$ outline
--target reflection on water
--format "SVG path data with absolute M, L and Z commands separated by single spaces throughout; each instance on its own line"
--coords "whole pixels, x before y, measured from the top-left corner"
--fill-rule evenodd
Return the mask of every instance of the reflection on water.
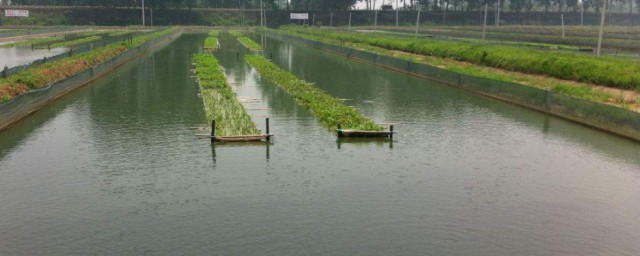
M 230 37 L 221 35 L 222 52 L 216 53 L 238 97 L 250 99 L 244 103 L 257 126 L 263 128 L 265 117 L 269 117 L 274 140 L 269 144 L 239 146 L 215 145 L 198 137 L 192 127 L 207 126 L 197 88 L 192 77 L 190 55 L 201 50 L 204 35 L 188 35 L 169 46 L 130 63 L 29 118 L 0 135 L 0 255 L 136 254 L 241 255 L 422 255 L 523 255 L 635 255 L 640 253 L 638 222 L 640 213 L 640 175 L 639 144 L 558 119 L 454 89 L 268 38 L 266 42 L 275 62 L 341 98 L 375 120 L 396 123 L 394 141 L 354 143 L 340 140 L 277 86 L 262 80 L 235 51 L 247 52 Z

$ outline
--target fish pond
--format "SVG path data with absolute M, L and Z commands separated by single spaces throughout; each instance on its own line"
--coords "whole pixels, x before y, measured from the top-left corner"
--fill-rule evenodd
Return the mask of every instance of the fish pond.
M 270 117 L 270 132 L 276 134 L 271 143 L 213 145 L 193 128 L 207 125 L 198 85 L 193 77 L 191 55 L 202 52 L 205 35 L 191 34 L 128 63 L 0 133 L 0 255 L 84 255 L 105 254 L 128 255 L 576 255 L 640 255 L 640 157 L 640 144 L 574 123 L 453 88 L 268 37 L 264 53 L 280 67 L 312 83 L 377 122 L 395 123 L 397 134 L 390 140 L 340 140 L 281 88 L 261 78 L 241 57 L 251 53 L 229 35 L 220 34 L 220 50 L 215 54 L 240 102 L 260 129 L 264 129 L 265 117 Z

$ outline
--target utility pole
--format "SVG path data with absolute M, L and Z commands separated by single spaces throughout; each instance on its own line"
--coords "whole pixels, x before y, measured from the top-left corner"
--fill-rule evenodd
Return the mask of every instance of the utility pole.
M 420 18 L 421 7 L 418 11 L 416 23 L 415 38 L 416 40 L 417 38 L 419 26 Z
M 486 34 L 487 20 L 487 16 L 488 4 L 485 3 L 484 10 L 484 16 L 483 29 L 482 40 L 484 41 L 486 38 Z
M 330 16 L 330 28 L 332 28 L 333 13 L 331 11 Z
M 598 42 L 597 46 L 596 55 L 599 56 L 601 55 L 601 48 L 603 33 L 604 26 L 605 22 L 605 18 L 608 2 L 608 0 L 604 0 L 603 2 L 603 6 L 602 10 L 600 27 L 599 32 Z
M 145 9 L 144 0 L 141 1 L 142 5 L 142 25 L 144 28 L 145 24 Z
M 374 31 L 377 31 L 377 8 L 374 13 L 375 14 L 374 21 Z
M 399 25 L 399 9 L 398 0 L 396 0 L 396 27 L 400 26 Z
M 349 26 L 348 27 L 350 31 L 351 29 L 351 22 L 352 14 L 350 11 L 349 16 Z
M 496 26 L 499 26 L 500 20 L 500 12 L 501 4 L 501 0 L 498 0 L 498 2 L 496 12 L 496 22 L 495 20 Z
M 261 27 L 264 26 L 264 15 L 263 4 L 262 0 L 260 0 L 260 25 Z
M 562 34 L 562 38 L 564 41 L 565 37 L 565 32 L 564 21 L 564 17 L 562 13 L 561 15 L 561 20 Z

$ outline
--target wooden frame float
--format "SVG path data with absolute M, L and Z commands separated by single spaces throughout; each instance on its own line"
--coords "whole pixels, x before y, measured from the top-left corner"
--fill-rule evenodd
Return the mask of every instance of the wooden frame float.
M 232 136 L 212 136 L 212 141 L 221 142 L 248 142 L 265 141 L 269 141 L 273 134 L 258 134 L 254 135 L 250 135 Z
M 210 134 L 211 143 L 220 142 L 257 142 L 261 141 L 270 142 L 272 136 L 274 135 L 269 133 L 269 119 L 268 116 L 265 120 L 266 124 L 266 134 L 239 135 L 233 136 L 216 136 L 216 119 L 212 120 L 211 127 L 211 136 Z
M 389 130 L 387 131 L 376 131 L 362 130 L 346 129 L 342 129 L 340 124 L 339 126 L 338 124 L 338 129 L 336 129 L 337 136 L 340 138 L 348 137 L 355 138 L 359 137 L 362 138 L 388 138 L 392 139 L 394 132 L 393 124 L 389 126 Z

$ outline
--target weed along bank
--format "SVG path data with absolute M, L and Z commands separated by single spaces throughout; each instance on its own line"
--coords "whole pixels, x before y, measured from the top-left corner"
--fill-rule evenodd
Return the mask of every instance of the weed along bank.
M 181 28 L 171 28 L 134 37 L 128 41 L 115 43 L 66 58 L 36 66 L 30 68 L 0 79 L 0 130 L 4 130 L 21 119 L 39 110 L 68 93 L 98 78 L 129 61 L 155 48 L 164 46 L 172 42 L 182 34 Z

